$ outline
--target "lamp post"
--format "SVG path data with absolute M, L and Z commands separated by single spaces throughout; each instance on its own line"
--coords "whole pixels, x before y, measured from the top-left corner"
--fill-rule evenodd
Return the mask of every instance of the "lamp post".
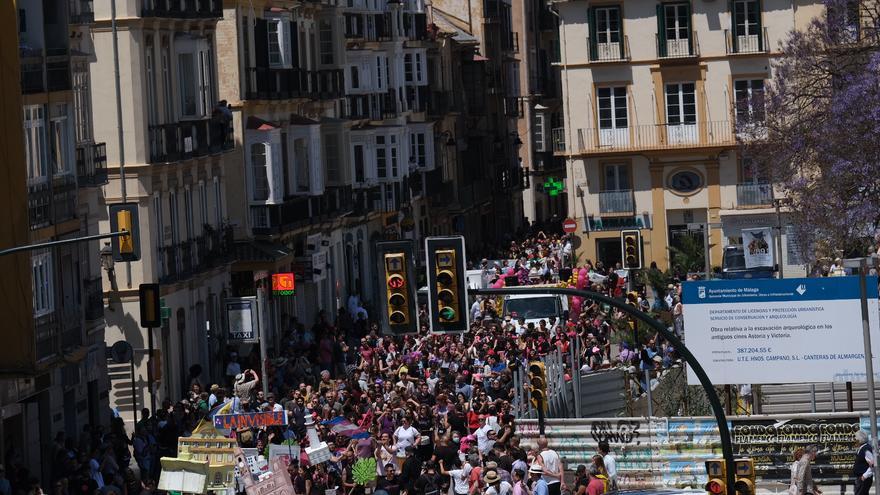
M 776 237 L 775 242 L 777 271 L 779 280 L 783 278 L 782 241 L 782 233 L 781 210 L 781 206 L 789 206 L 792 202 L 790 198 L 774 198 L 772 202 L 775 209 L 776 219 Z

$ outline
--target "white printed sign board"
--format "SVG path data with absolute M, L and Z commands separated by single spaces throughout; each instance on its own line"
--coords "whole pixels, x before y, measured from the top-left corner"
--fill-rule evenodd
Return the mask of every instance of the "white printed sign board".
M 749 384 L 835 382 L 862 382 L 866 381 L 859 283 L 858 277 L 829 277 L 820 278 L 696 281 L 683 283 L 684 325 L 686 344 L 714 384 Z M 874 371 L 880 371 L 880 326 L 878 322 L 878 277 L 867 277 L 868 310 L 872 341 Z M 689 366 L 688 383 L 694 385 L 700 383 Z

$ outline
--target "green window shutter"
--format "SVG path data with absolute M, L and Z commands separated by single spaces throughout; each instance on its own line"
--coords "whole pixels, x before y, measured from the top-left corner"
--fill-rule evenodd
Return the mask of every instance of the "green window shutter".
M 686 6 L 688 37 L 688 55 L 695 55 L 694 48 L 694 41 L 695 31 L 692 25 L 692 17 L 691 4 L 687 2 Z
M 588 8 L 589 47 L 589 57 L 591 61 L 595 61 L 598 57 L 597 42 L 597 30 L 595 14 L 595 7 Z
M 730 29 L 731 37 L 731 43 L 732 53 L 738 53 L 738 47 L 736 27 L 736 20 L 735 3 L 733 0 L 729 0 L 728 5 L 729 12 L 731 25 Z
M 625 46 L 624 39 L 625 41 L 625 35 L 621 8 L 616 9 L 618 19 L 619 35 L 619 51 L 621 59 L 626 59 Z
M 667 44 L 665 20 L 665 8 L 663 4 L 658 4 L 656 7 L 657 16 L 658 32 L 657 41 L 658 39 L 658 56 L 662 58 L 667 56 Z
M 762 12 L 763 12 L 761 0 L 756 0 L 757 8 L 757 26 L 758 44 L 758 48 L 759 52 L 763 52 L 764 48 L 764 41 L 762 21 Z

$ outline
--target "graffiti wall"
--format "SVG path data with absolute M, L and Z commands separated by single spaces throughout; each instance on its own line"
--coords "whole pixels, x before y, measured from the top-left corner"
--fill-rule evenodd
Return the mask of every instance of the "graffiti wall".
M 721 456 L 721 441 L 715 421 L 710 418 L 612 418 L 608 419 L 547 419 L 545 431 L 550 447 L 559 453 L 568 469 L 573 470 L 580 464 L 589 464 L 601 440 L 608 441 L 617 460 L 619 481 L 623 488 L 702 488 L 707 480 L 704 461 Z M 849 476 L 855 451 L 855 435 L 861 421 L 867 426 L 867 421 L 851 414 L 815 414 L 817 415 L 730 417 L 729 421 L 735 456 L 751 456 L 755 461 L 759 484 L 772 489 L 787 486 L 794 450 L 814 443 L 823 452 L 817 457 L 813 478 L 827 484 L 839 485 L 852 483 Z M 524 446 L 533 447 L 538 436 L 537 420 L 521 420 L 516 424 Z

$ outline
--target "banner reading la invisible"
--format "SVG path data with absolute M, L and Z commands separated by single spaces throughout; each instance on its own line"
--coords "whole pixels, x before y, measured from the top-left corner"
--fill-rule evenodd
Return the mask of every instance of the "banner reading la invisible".
M 698 360 L 712 382 L 716 384 L 749 384 L 832 382 L 862 382 L 866 380 L 859 283 L 858 277 L 694 281 L 683 283 L 683 313 L 687 347 Z M 878 335 L 878 283 L 875 275 L 867 279 L 869 324 L 872 335 Z M 880 337 L 872 339 L 874 370 L 880 370 Z M 691 385 L 700 383 L 688 367 L 688 381 Z

